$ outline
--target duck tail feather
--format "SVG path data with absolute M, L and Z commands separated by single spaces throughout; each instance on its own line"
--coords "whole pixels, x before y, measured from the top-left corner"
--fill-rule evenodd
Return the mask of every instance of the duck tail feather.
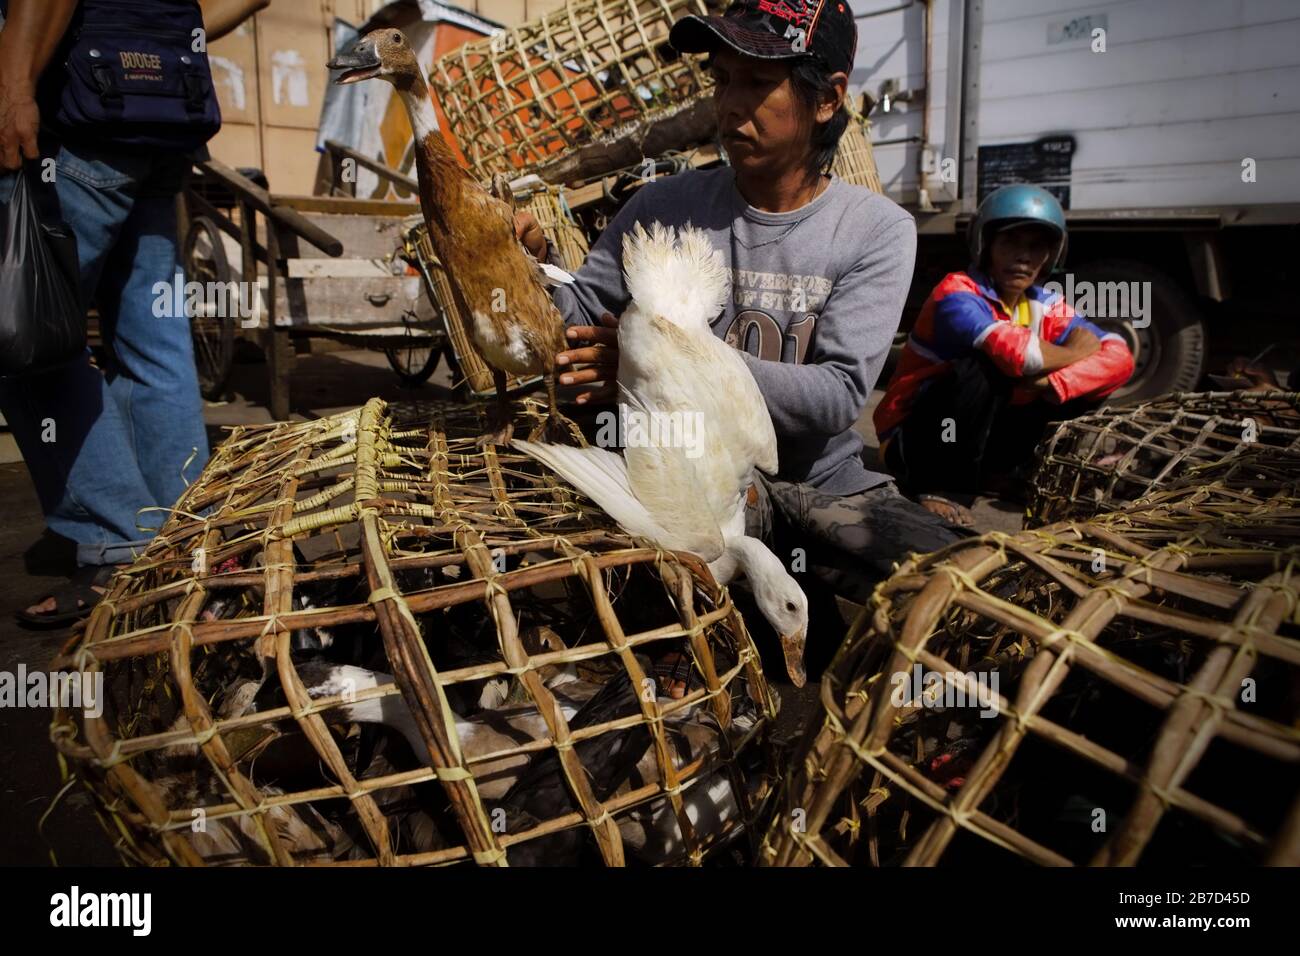
M 692 328 L 710 322 L 724 308 L 729 290 L 729 281 L 724 262 L 704 232 L 687 225 L 678 230 L 655 221 L 649 232 L 639 223 L 623 237 L 623 262 L 626 287 L 632 301 L 639 310 L 649 314 L 661 316 L 679 327 Z
M 663 531 L 633 494 L 628 482 L 626 464 L 622 456 L 598 447 L 577 448 L 516 439 L 511 443 L 515 448 L 545 465 L 578 490 L 590 498 L 628 533 L 658 540 L 663 536 Z
M 695 293 L 699 308 L 708 321 L 714 319 L 725 306 L 728 298 L 730 281 L 725 264 L 719 252 L 713 247 L 704 231 L 692 227 L 688 224 L 680 230 L 678 256 L 686 272 L 685 278 Z

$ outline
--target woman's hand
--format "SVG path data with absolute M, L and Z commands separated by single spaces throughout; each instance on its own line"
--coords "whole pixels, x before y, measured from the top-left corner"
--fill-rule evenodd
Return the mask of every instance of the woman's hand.
M 619 356 L 617 332 L 619 320 L 609 313 L 603 313 L 600 326 L 571 326 L 565 331 L 568 342 L 575 347 L 557 354 L 556 360 L 561 374 L 559 380 L 560 385 L 585 385 L 591 383 L 599 383 L 598 387 L 579 394 L 576 400 L 580 404 L 614 400 L 617 396 L 617 373 Z
M 516 211 L 514 218 L 514 226 L 516 237 L 535 258 L 540 261 L 545 260 L 547 252 L 547 244 L 545 234 L 536 219 L 529 211 Z

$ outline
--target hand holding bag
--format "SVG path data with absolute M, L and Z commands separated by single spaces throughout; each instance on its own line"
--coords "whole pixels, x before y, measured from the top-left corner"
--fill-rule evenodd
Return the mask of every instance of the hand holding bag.
M 81 297 L 76 236 L 64 222 L 43 221 L 30 181 L 32 163 L 18 172 L 10 203 L 0 208 L 0 375 L 13 375 L 43 370 L 77 357 L 86 349 L 86 316 Z

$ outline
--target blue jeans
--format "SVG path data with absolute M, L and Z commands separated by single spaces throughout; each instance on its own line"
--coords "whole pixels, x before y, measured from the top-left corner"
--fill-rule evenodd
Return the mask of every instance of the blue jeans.
M 173 505 L 207 461 L 208 449 L 187 317 L 155 317 L 156 282 L 174 283 L 177 269 L 176 200 L 189 161 L 184 156 L 107 147 L 60 145 L 42 140 L 42 156 L 56 158 L 53 195 L 44 197 L 76 233 L 84 301 L 97 303 L 106 357 L 102 371 L 91 364 L 89 352 L 65 366 L 38 374 L 0 380 L 0 407 L 24 455 L 50 529 L 76 542 L 79 565 L 121 563 L 136 556 L 168 515 L 162 510 Z M 15 177 L 0 177 L 0 202 L 9 202 Z

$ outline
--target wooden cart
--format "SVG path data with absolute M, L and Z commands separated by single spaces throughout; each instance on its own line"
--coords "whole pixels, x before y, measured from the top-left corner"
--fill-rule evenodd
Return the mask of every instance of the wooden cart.
M 385 351 L 396 373 L 405 382 L 422 382 L 436 367 L 448 339 L 437 301 L 409 254 L 410 220 L 420 212 L 415 201 L 366 200 L 348 196 L 273 196 L 253 178 L 211 159 L 197 163 L 185 197 L 186 218 L 182 257 L 187 283 L 200 283 L 204 293 L 196 307 L 191 309 L 196 364 L 205 398 L 222 394 L 230 371 L 236 334 L 257 338 L 266 353 L 270 376 L 270 409 L 276 420 L 289 417 L 290 377 L 294 362 L 293 337 L 305 335 L 332 337 Z M 375 163 L 374 171 L 410 189 L 412 181 Z

